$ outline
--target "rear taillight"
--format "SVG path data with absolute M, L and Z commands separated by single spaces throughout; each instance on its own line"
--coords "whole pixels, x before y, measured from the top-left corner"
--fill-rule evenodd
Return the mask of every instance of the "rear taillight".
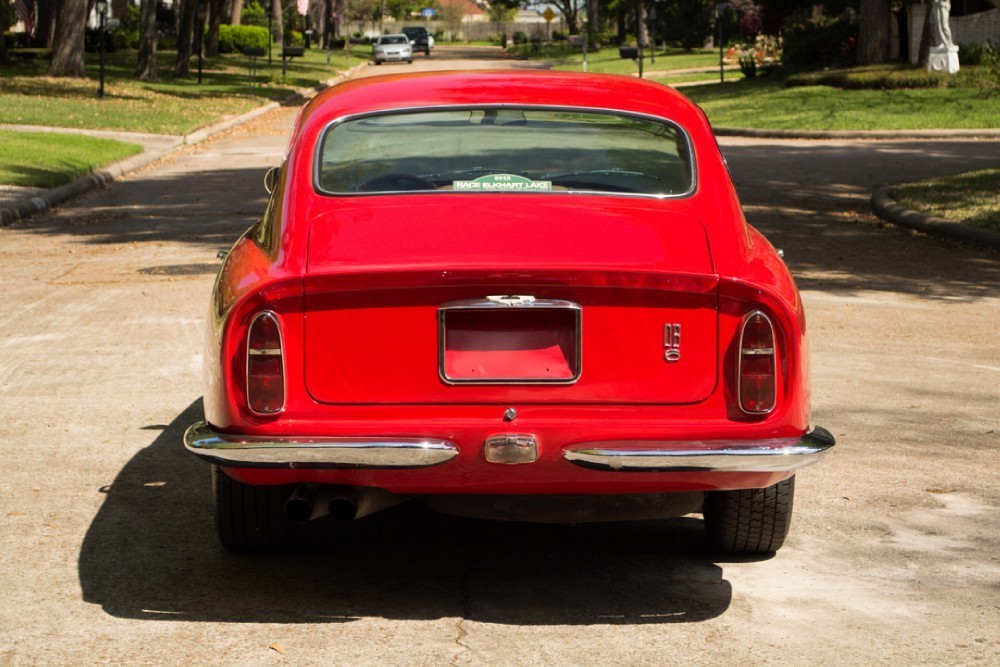
M 770 320 L 762 311 L 752 311 L 745 316 L 740 338 L 739 354 L 738 387 L 740 408 L 745 412 L 751 414 L 765 414 L 774 410 L 776 398 L 776 358 L 774 329 Z
M 283 410 L 285 399 L 282 342 L 279 323 L 276 315 L 268 310 L 255 316 L 249 327 L 247 342 L 247 403 L 250 410 L 258 414 L 274 414 Z

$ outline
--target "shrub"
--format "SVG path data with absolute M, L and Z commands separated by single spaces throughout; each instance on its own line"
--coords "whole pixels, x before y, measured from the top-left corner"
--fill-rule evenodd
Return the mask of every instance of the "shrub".
M 250 47 L 267 48 L 269 40 L 267 28 L 253 25 L 248 26 L 244 25 L 236 26 L 221 24 L 219 28 L 219 45 L 220 53 L 242 53 L 244 48 Z
M 798 69 L 819 69 L 833 67 L 847 66 L 853 63 L 857 34 L 857 26 L 844 16 L 836 19 L 825 18 L 814 21 L 793 23 L 785 26 L 784 39 L 783 62 L 790 67 Z
M 678 42 L 687 52 L 704 44 L 706 36 L 711 32 L 714 8 L 714 4 L 708 3 L 698 0 L 678 0 L 665 6 L 658 14 L 658 27 L 657 32 L 668 41 Z
M 115 49 L 137 49 L 139 41 L 139 29 L 127 29 L 120 27 L 111 32 L 110 39 L 113 44 Z
M 966 43 L 964 44 L 959 44 L 958 56 L 960 65 L 977 65 L 981 63 L 983 50 L 983 46 L 977 43 Z
M 268 18 L 266 10 L 255 0 L 244 6 L 241 15 L 241 24 L 244 26 L 253 26 L 266 27 L 268 24 Z

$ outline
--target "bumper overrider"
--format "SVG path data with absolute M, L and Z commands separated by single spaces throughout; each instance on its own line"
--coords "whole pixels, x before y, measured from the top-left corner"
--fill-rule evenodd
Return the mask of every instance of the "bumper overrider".
M 289 468 L 326 468 L 349 467 L 374 468 L 419 468 L 444 464 L 459 454 L 457 443 L 441 438 L 413 438 L 250 436 L 219 433 L 202 421 L 186 430 L 184 441 L 187 450 L 201 458 L 224 467 Z M 670 441 L 648 440 L 606 441 L 574 444 L 563 449 L 563 457 L 574 464 L 593 469 L 617 471 L 666 472 L 788 472 L 813 464 L 835 445 L 835 439 L 826 429 L 817 427 L 802 436 L 751 440 L 698 440 Z M 534 437 L 518 434 L 519 446 L 524 446 L 526 437 L 534 447 Z

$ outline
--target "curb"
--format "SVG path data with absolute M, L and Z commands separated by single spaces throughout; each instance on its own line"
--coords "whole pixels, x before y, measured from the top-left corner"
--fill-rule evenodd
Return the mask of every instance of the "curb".
M 0 207 L 0 228 L 46 211 L 68 200 L 104 186 L 126 175 L 168 156 L 183 146 L 200 143 L 215 135 L 252 120 L 282 105 L 311 98 L 321 91 L 349 77 L 368 63 L 361 63 L 318 85 L 300 90 L 281 102 L 270 102 L 238 116 L 201 128 L 183 136 L 176 137 L 176 141 L 164 149 L 145 152 L 86 175 L 61 186 L 46 191 L 33 197 L 17 201 Z
M 871 197 L 872 210 L 878 217 L 891 223 L 916 230 L 926 234 L 1000 251 L 1000 233 L 987 229 L 968 226 L 927 215 L 905 208 L 889 196 L 887 188 L 879 188 Z
M 899 140 L 930 139 L 989 139 L 1000 140 L 1000 129 L 919 130 L 886 131 L 882 130 L 866 131 L 823 131 L 795 130 L 774 130 L 724 127 L 717 127 L 712 129 L 717 136 L 771 139 L 808 139 Z

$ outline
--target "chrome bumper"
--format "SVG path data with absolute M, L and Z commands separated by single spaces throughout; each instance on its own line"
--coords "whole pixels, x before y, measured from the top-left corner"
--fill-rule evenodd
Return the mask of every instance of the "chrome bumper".
M 433 466 L 450 460 L 458 454 L 458 447 L 448 440 L 423 438 L 339 438 L 317 437 L 265 437 L 232 435 L 216 432 L 204 422 L 199 422 L 186 430 L 183 443 L 188 451 L 208 461 L 229 467 L 277 467 L 302 468 L 347 467 L 401 468 Z
M 400 468 L 428 467 L 444 463 L 458 455 L 456 443 L 445 439 L 417 438 L 272 437 L 231 435 L 217 432 L 202 421 L 188 428 L 184 436 L 185 447 L 192 454 L 211 462 L 230 467 L 328 468 L 333 467 Z M 835 445 L 835 438 L 826 430 L 818 426 L 812 431 L 799 437 L 751 440 L 661 441 L 607 441 L 579 444 L 564 449 L 563 458 L 577 465 L 600 470 L 659 472 L 787 472 L 813 464 Z
M 751 440 L 667 441 L 612 441 L 588 443 L 573 446 L 564 450 L 564 458 L 580 466 L 605 470 L 657 472 L 788 472 L 813 464 L 835 445 L 835 438 L 825 429 L 817 427 L 812 431 L 799 437 Z

